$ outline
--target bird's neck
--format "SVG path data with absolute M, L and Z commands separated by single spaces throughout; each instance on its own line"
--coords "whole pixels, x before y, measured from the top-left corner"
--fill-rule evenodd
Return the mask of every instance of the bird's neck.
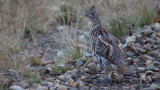
M 100 18 L 97 22 L 93 23 L 93 25 L 91 29 L 91 36 L 96 37 L 100 35 L 104 35 L 108 33 L 108 30 L 105 30 L 102 25 L 101 22 Z

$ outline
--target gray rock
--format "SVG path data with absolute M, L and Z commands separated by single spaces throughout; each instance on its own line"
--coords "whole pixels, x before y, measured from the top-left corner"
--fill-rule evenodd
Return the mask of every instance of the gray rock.
M 149 70 L 145 72 L 147 74 L 145 75 L 149 75 L 153 74 L 153 71 Z
M 160 53 L 158 51 L 155 51 L 147 53 L 151 56 L 157 57 L 160 56 Z
M 141 75 L 140 73 L 140 78 L 142 81 L 146 81 L 146 75 L 147 74 L 143 73 Z
M 146 67 L 146 70 L 152 70 L 152 71 L 156 68 L 152 65 L 150 65 Z
M 146 38 L 144 43 L 153 42 L 154 42 L 156 41 L 150 38 Z
M 48 90 L 56 90 L 56 87 L 50 87 L 50 89 Z
M 63 81 L 66 79 L 66 75 L 60 75 L 59 78 L 62 82 Z
M 158 79 L 160 79 L 160 74 L 159 73 L 155 73 L 154 76 Z
M 158 90 L 160 89 L 160 86 L 156 84 L 152 83 L 150 87 L 151 89 Z
M 160 30 L 160 24 L 158 23 L 154 23 L 156 24 L 152 25 L 153 30 L 157 32 L 159 32 Z
M 98 87 L 94 86 L 95 87 L 91 87 L 90 90 L 98 90 Z
M 137 67 L 137 71 L 138 70 L 144 71 L 146 69 L 143 67 Z
M 152 64 L 152 60 L 147 60 L 146 62 L 146 66 L 148 66 Z
M 81 90 L 89 90 L 89 87 L 88 86 L 84 86 L 79 89 Z
M 38 86 L 36 89 L 37 90 L 48 90 L 48 87 L 43 86 L 39 85 Z
M 68 90 L 68 87 L 64 85 L 59 85 L 58 87 L 57 85 L 57 90 Z
M 146 36 L 151 36 L 153 32 L 152 30 L 143 30 L 141 33 L 141 34 L 144 38 L 144 36 L 148 37 Z
M 137 41 L 136 40 L 136 36 L 131 36 L 126 39 L 126 44 L 133 42 Z
M 91 57 L 92 55 L 92 54 L 88 52 L 84 52 L 82 55 L 87 57 Z
M 14 84 L 23 88 L 28 88 L 29 86 L 29 84 L 27 82 L 22 81 L 18 82 L 14 83 Z
M 46 86 L 46 87 L 50 86 L 50 87 L 54 85 L 53 83 L 49 82 L 42 82 L 41 84 L 42 86 Z
M 57 56 L 59 57 L 63 56 L 63 52 L 61 51 L 57 51 Z
M 112 73 L 111 76 L 112 80 L 114 80 L 116 82 L 121 82 L 123 78 L 123 76 L 118 74 L 119 73 Z
M 80 66 L 84 65 L 84 61 L 78 60 L 76 63 L 79 68 Z
M 88 67 L 89 69 L 88 73 L 93 75 L 96 74 L 97 74 L 97 69 L 95 68 L 97 68 L 95 63 L 90 63 L 87 65 L 87 69 Z
M 4 76 L 12 77 L 12 79 L 19 80 L 19 77 L 17 71 L 13 69 L 9 69 L 8 71 L 4 73 L 6 75 Z
M 135 55 L 136 54 L 132 51 L 128 51 L 127 50 L 126 55 L 131 57 Z
M 150 82 L 152 82 L 152 80 L 151 76 L 147 76 L 146 79 Z
M 140 79 L 136 78 L 131 79 L 135 82 L 139 82 L 139 80 Z
M 22 87 L 15 85 L 11 86 L 8 88 L 11 90 L 24 90 Z
M 148 55 L 146 55 L 145 58 L 149 60 L 154 60 L 153 57 L 152 57 Z
M 153 61 L 154 66 L 160 66 L 160 62 L 156 61 Z
M 78 90 L 78 88 L 74 87 L 72 87 L 68 90 Z
M 82 43 L 86 43 L 87 41 L 86 36 L 85 35 L 81 35 L 78 37 L 78 41 Z
M 104 90 L 109 90 L 109 88 L 107 87 L 103 87 Z

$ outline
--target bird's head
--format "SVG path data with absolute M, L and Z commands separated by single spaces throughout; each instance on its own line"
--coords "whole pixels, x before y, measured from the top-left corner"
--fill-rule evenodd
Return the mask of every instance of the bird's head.
M 94 5 L 92 6 L 91 7 L 89 11 L 85 16 L 89 18 L 92 22 L 93 23 L 97 23 L 99 19 L 99 16 L 97 11 L 96 10 L 96 6 Z

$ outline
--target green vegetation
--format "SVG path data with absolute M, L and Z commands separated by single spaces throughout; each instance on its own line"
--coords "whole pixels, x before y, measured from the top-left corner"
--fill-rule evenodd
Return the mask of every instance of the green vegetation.
M 28 82 L 31 87 L 34 83 L 40 83 L 41 79 L 41 75 L 40 77 L 39 73 L 35 72 L 31 72 L 29 75 L 30 80 L 29 78 Z
M 73 6 L 65 4 L 61 4 L 60 7 L 60 13 L 56 19 L 58 23 L 62 24 L 63 25 L 69 25 L 74 22 L 75 22 L 77 18 L 75 10 L 74 11 Z
M 63 67 L 57 66 L 55 66 L 52 68 L 55 73 L 65 73 L 67 71 L 72 69 L 72 67 L 68 66 Z
M 39 66 L 41 64 L 41 60 L 39 59 L 37 58 L 39 57 L 33 56 L 29 58 L 30 65 L 33 66 Z

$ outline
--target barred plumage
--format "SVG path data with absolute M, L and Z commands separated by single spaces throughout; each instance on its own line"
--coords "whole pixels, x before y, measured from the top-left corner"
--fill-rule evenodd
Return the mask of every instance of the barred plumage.
M 101 23 L 100 17 L 99 16 L 96 10 L 96 8 L 94 4 L 90 9 L 88 14 L 85 15 L 92 21 L 93 25 L 93 27 L 91 29 L 91 41 L 90 45 L 92 54 L 94 58 L 97 62 L 101 64 L 102 67 L 106 67 L 108 64 L 108 63 L 116 65 L 122 72 L 127 72 L 128 70 L 129 69 L 125 66 L 124 62 L 125 58 L 125 55 L 121 47 L 121 44 L 119 40 L 110 33 L 109 32 L 108 30 L 104 29 Z

